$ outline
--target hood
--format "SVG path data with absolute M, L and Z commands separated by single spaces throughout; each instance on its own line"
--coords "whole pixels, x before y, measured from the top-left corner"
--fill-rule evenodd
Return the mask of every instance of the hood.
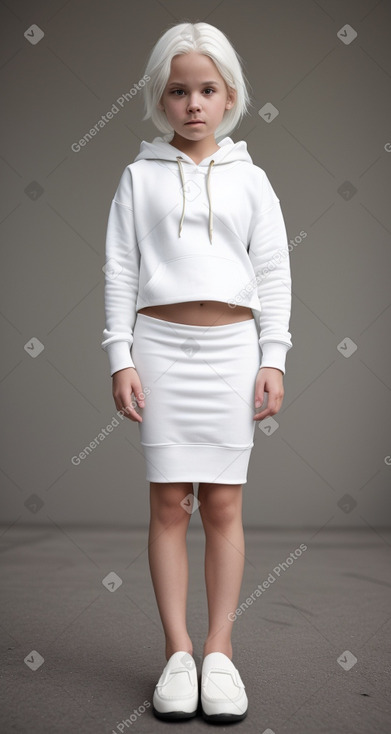
M 252 164 L 252 160 L 247 150 L 247 145 L 245 141 L 234 142 L 230 137 L 223 138 L 218 144 L 221 149 L 206 157 L 200 163 L 196 164 L 191 157 L 170 144 L 169 140 L 173 137 L 173 133 L 156 137 L 151 142 L 141 141 L 140 150 L 135 160 L 148 160 L 171 161 L 177 163 L 182 184 L 183 202 L 182 214 L 179 224 L 179 236 L 180 238 L 185 215 L 186 193 L 186 184 L 183 164 L 207 170 L 206 182 L 209 206 L 209 223 L 208 228 L 210 244 L 212 244 L 213 220 L 212 201 L 210 181 L 212 167 L 218 165 L 225 165 L 234 162 L 242 161 Z

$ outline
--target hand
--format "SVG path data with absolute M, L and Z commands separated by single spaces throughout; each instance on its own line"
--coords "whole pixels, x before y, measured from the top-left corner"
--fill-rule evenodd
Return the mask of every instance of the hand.
M 264 391 L 268 392 L 268 403 L 266 408 L 261 412 L 256 414 L 253 419 L 259 421 L 267 417 L 278 413 L 281 407 L 284 395 L 283 376 L 283 372 L 277 368 L 265 367 L 259 370 L 256 380 L 255 389 L 255 404 L 259 402 L 259 406 L 255 405 L 256 409 L 260 407 L 264 400 Z
M 144 394 L 142 390 L 141 382 L 138 374 L 135 368 L 129 367 L 115 372 L 112 376 L 112 391 L 114 400 L 117 410 L 122 411 L 124 415 L 133 421 L 142 422 L 142 417 L 135 410 L 138 404 L 139 408 L 144 408 Z M 134 393 L 136 399 L 132 399 L 132 392 Z

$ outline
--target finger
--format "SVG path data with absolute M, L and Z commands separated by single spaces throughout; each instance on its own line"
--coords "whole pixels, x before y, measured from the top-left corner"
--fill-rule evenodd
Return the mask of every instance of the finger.
M 253 416 L 253 420 L 260 421 L 269 416 L 270 415 L 269 410 L 267 407 L 265 410 L 260 413 L 258 413 Z
M 280 409 L 283 401 L 283 396 L 279 392 L 272 397 L 272 401 L 270 406 L 267 406 L 271 408 L 271 414 L 273 415 L 279 412 Z
M 133 406 L 129 405 L 121 409 L 124 411 L 125 416 L 132 420 L 134 420 L 138 422 L 142 422 L 142 418 L 137 412 Z
M 278 409 L 278 399 L 276 395 L 272 393 L 269 393 L 269 397 L 268 408 L 270 412 L 270 415 L 273 415 L 277 413 Z
M 126 417 L 130 419 L 138 422 L 142 422 L 141 416 L 136 412 L 135 407 L 134 401 L 129 401 L 125 398 L 124 400 L 120 396 L 116 401 L 116 406 L 121 413 Z
M 267 408 L 269 404 L 269 395 L 264 389 L 264 385 L 262 383 L 256 386 L 255 395 L 255 403 L 256 415 L 253 419 L 260 419 L 255 417 L 261 415 L 263 416 L 267 414 Z M 261 409 L 264 404 L 264 409 L 261 413 Z
M 264 401 L 264 394 L 262 393 L 257 393 L 255 399 L 255 408 L 261 408 L 262 405 Z
M 254 415 L 253 419 L 258 421 L 263 420 L 268 417 L 276 414 L 280 409 L 282 401 L 282 398 L 276 396 L 271 393 L 268 393 L 269 397 L 268 398 L 268 402 L 267 406 L 263 411 L 259 412 Z
M 255 390 L 254 400 L 255 404 L 255 408 L 260 408 L 262 405 L 264 401 L 265 395 L 264 396 L 265 388 L 265 383 L 263 380 L 259 379 L 256 381 Z
M 135 397 L 139 406 L 140 407 L 144 407 L 145 403 L 144 394 L 142 390 L 141 389 L 137 391 L 137 394 L 134 390 Z

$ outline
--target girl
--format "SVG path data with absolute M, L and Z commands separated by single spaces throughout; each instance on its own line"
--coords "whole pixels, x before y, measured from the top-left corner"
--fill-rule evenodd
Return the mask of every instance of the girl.
M 141 143 L 139 155 L 124 170 L 111 205 L 106 236 L 105 297 L 106 326 L 102 345 L 109 357 L 115 406 L 138 423 L 150 487 L 150 519 L 148 554 L 152 581 L 165 636 L 166 664 L 153 693 L 153 711 L 157 717 L 171 719 L 195 717 L 198 703 L 198 679 L 192 644 L 186 625 L 188 574 L 186 533 L 192 511 L 199 508 L 206 537 L 205 568 L 209 627 L 203 650 L 200 698 L 202 714 L 209 721 L 238 721 L 246 716 L 248 704 L 244 683 L 232 660 L 232 616 L 238 605 L 244 565 L 244 541 L 242 521 L 242 486 L 246 481 L 256 422 L 278 413 L 282 405 L 286 354 L 292 345 L 290 332 L 291 282 L 287 237 L 280 204 L 264 170 L 253 164 L 244 141 L 234 143 L 227 133 L 237 127 L 250 102 L 238 55 L 223 32 L 205 22 L 177 24 L 165 32 L 152 50 L 143 79 L 147 115 L 164 135 Z M 194 496 L 193 482 L 199 483 L 197 501 Z M 261 411 L 266 392 L 269 402 Z

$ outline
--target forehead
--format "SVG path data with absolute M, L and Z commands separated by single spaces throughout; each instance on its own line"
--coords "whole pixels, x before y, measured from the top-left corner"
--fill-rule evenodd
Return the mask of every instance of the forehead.
M 189 52 L 191 53 L 177 55 L 172 58 L 171 65 L 171 72 L 170 76 L 181 74 L 191 77 L 201 74 L 210 74 L 204 78 L 210 80 L 221 77 L 216 66 L 210 57 L 196 52 Z

